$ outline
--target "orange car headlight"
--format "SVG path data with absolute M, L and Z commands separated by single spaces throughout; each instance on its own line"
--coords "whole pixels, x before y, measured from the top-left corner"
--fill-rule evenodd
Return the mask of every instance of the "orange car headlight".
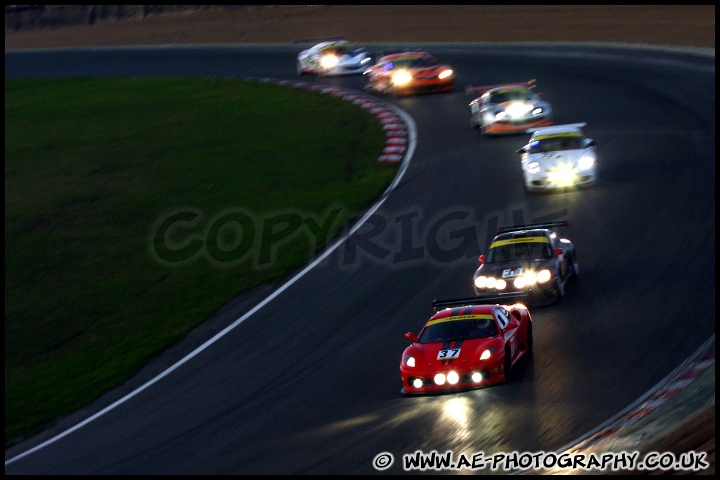
M 406 70 L 402 70 L 395 72 L 392 76 L 392 83 L 397 86 L 402 86 L 406 85 L 412 81 L 412 76 L 410 72 Z
M 439 79 L 444 79 L 452 76 L 453 74 L 453 70 L 449 69 L 447 69 L 440 72 L 440 74 L 438 76 Z

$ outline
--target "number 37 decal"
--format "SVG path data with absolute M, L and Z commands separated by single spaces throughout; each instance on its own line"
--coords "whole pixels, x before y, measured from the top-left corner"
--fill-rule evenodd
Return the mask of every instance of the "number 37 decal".
M 438 351 L 438 355 L 437 360 L 455 359 L 459 357 L 460 352 L 460 348 L 456 348 L 458 349 L 446 349 Z

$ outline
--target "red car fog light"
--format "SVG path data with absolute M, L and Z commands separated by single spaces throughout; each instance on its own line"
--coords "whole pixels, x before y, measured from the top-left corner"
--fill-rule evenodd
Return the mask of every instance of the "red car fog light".
M 419 378 L 415 378 L 412 382 L 412 386 L 415 388 L 421 388 L 423 385 L 423 383 L 421 379 Z
M 452 385 L 454 385 L 458 383 L 460 378 L 457 372 L 453 371 L 447 375 L 447 382 Z
M 483 376 L 481 372 L 474 372 L 471 376 L 472 381 L 475 383 L 479 383 L 483 380 Z
M 445 384 L 446 380 L 446 378 L 445 374 L 439 373 L 434 376 L 434 381 L 436 385 L 441 385 Z

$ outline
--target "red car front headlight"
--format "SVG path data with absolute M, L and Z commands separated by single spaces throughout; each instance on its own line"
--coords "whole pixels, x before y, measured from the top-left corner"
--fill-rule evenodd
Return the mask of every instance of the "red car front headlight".
M 496 350 L 496 348 L 492 346 L 484 350 L 481 354 L 479 359 L 482 360 L 487 360 L 492 357 L 493 353 L 494 354 Z

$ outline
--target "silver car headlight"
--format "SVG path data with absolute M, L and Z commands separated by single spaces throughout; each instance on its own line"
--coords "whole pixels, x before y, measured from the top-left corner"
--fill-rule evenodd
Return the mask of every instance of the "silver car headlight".
M 509 116 L 505 111 L 500 111 L 495 114 L 495 120 L 501 121 L 506 119 L 510 117 Z
M 541 107 L 537 107 L 533 109 L 531 113 L 534 117 L 535 116 L 542 114 L 544 111 L 545 110 Z
M 507 114 L 511 117 L 517 118 L 522 117 L 528 114 L 532 109 L 534 107 L 530 104 L 522 102 L 517 102 L 509 105 L 506 109 Z
M 329 54 L 321 57 L 320 64 L 322 68 L 327 69 L 331 69 L 337 66 L 339 62 L 339 58 L 335 55 Z
M 540 170 L 540 166 L 539 162 L 535 161 L 534 161 L 527 163 L 527 169 L 529 173 L 534 174 L 539 172 Z

